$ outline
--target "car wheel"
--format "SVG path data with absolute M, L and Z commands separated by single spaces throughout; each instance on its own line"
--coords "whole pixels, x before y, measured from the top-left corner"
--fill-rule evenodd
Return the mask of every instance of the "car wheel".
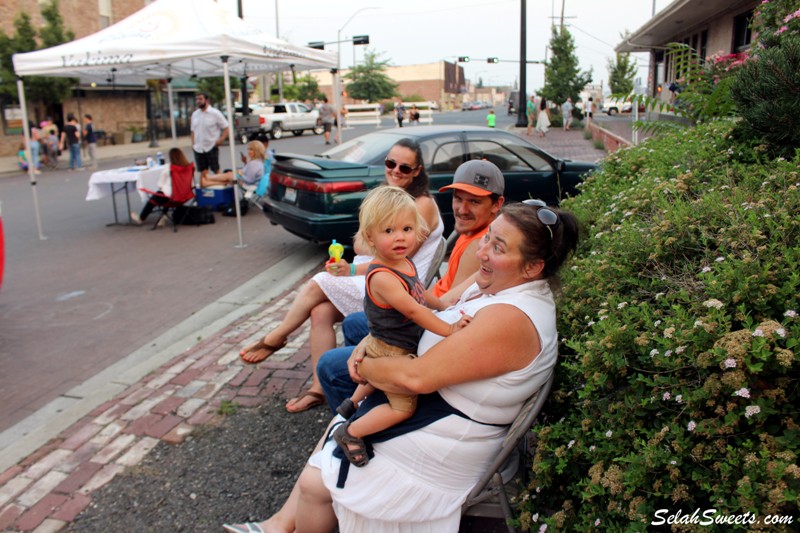
M 321 135 L 324 131 L 324 127 L 320 125 L 316 125 L 312 130 L 315 135 Z
M 608 115 L 611 116 L 616 115 L 618 112 L 617 108 L 611 108 L 610 110 L 609 108 Z
M 303 134 L 303 130 L 292 130 L 293 135 L 296 136 L 301 136 Z
M 281 139 L 283 135 L 283 130 L 280 124 L 274 124 L 271 130 L 271 135 L 272 139 Z

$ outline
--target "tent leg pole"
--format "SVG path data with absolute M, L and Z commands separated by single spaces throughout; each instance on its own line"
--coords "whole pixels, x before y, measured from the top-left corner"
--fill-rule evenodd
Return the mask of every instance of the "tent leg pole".
M 37 162 L 32 161 L 32 156 L 30 147 L 31 143 L 29 122 L 23 82 L 21 77 L 17 79 L 17 86 L 23 120 L 23 131 L 25 142 L 26 157 L 28 161 L 28 173 L 31 184 L 35 216 L 37 225 L 39 240 L 47 240 L 47 238 L 43 233 L 36 184 L 35 170 Z
M 236 173 L 235 144 L 235 133 L 233 113 L 233 107 L 231 97 L 231 89 L 228 62 L 228 56 L 222 56 L 224 76 L 225 94 L 229 128 L 229 134 L 228 136 L 232 169 L 235 177 Z M 239 241 L 237 248 L 243 248 L 246 246 L 243 242 L 243 234 L 239 201 L 239 195 L 235 178 L 233 182 L 234 194 L 234 207 L 236 215 Z
M 167 86 L 168 90 L 168 94 L 170 117 L 171 131 L 173 143 L 173 147 L 177 147 L 177 139 L 175 118 L 174 109 L 173 95 L 172 88 L 172 77 L 167 78 L 168 84 Z

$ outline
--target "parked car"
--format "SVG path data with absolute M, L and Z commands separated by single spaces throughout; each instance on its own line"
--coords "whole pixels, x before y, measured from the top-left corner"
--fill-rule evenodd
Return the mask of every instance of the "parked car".
M 258 113 L 262 107 L 258 104 L 252 104 L 248 106 L 251 112 L 247 115 L 243 115 L 243 106 L 236 106 L 234 114 L 234 129 L 237 141 L 244 145 L 250 140 L 258 138 L 260 134 L 266 135 L 264 128 L 265 120 L 264 116 Z
M 237 124 L 237 135 L 242 143 L 268 135 L 273 139 L 281 139 L 286 131 L 290 131 L 297 136 L 302 135 L 304 131 L 310 130 L 317 135 L 323 134 L 323 127 L 318 123 L 319 111 L 303 103 L 295 102 L 286 102 L 288 103 L 270 104 L 254 110 L 258 121 L 257 130 L 254 123 L 248 125 L 240 130 Z
M 269 195 L 263 201 L 264 213 L 271 222 L 302 238 L 321 243 L 336 239 L 340 242 L 350 242 L 358 227 L 358 208 L 368 191 L 384 182 L 384 159 L 391 146 L 403 138 L 412 138 L 420 144 L 431 184 L 430 190 L 438 205 L 445 223 L 445 235 L 453 230 L 452 191 L 440 193 L 438 189 L 451 183 L 455 170 L 461 163 L 473 159 L 486 159 L 496 164 L 506 177 L 506 201 L 518 201 L 537 197 L 552 205 L 558 205 L 561 199 L 579 194 L 577 186 L 586 174 L 597 167 L 594 163 L 563 160 L 540 149 L 521 138 L 506 131 L 476 126 L 441 125 L 376 131 L 351 140 L 315 156 L 278 154 L 271 174 Z
M 606 114 L 610 116 L 620 113 L 624 113 L 631 112 L 632 108 L 632 105 L 630 101 L 607 99 L 605 99 L 601 106 L 601 112 Z

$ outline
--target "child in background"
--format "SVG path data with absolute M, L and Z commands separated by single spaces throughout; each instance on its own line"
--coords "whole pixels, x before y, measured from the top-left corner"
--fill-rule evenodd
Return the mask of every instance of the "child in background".
M 489 113 L 486 118 L 487 126 L 491 128 L 495 128 L 496 120 L 496 116 L 494 111 L 493 109 L 489 111 Z
M 443 310 L 444 306 L 437 298 L 427 295 L 417 275 L 414 262 L 406 256 L 427 232 L 424 221 L 417 210 L 413 197 L 399 187 L 381 186 L 370 192 L 360 206 L 358 238 L 372 250 L 374 258 L 367 269 L 364 305 L 370 330 L 365 347 L 367 357 L 413 357 L 424 328 L 441 336 L 448 336 L 466 326 L 472 318 L 466 315 L 454 324 L 449 324 L 436 317 L 427 306 Z M 416 396 L 390 393 L 386 392 L 389 403 L 378 406 L 354 421 L 347 421 L 336 428 L 332 435 L 349 461 L 356 466 L 364 466 L 369 462 L 364 437 L 397 424 L 409 418 L 416 409 Z M 374 391 L 371 385 L 359 385 L 352 397 L 344 402 L 336 411 L 348 418 L 354 412 L 356 403 Z
M 21 170 L 27 171 L 29 166 L 27 161 L 26 148 L 24 143 L 20 143 L 17 156 L 18 158 L 18 165 Z

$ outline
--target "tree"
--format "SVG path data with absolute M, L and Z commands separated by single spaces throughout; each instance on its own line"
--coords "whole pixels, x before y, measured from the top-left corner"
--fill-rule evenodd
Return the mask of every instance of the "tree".
M 556 102 L 564 102 L 568 98 L 578 101 L 580 91 L 592 81 L 592 71 L 580 71 L 573 38 L 567 29 L 562 27 L 560 34 L 554 26 L 550 43 L 552 54 L 550 62 L 545 66 L 545 74 L 546 82 L 540 93 L 546 99 Z
M 617 53 L 616 58 L 616 63 L 613 59 L 608 61 L 609 79 L 609 87 L 612 93 L 626 96 L 632 92 L 634 84 L 634 77 L 636 73 L 637 67 L 636 61 L 631 59 L 630 55 L 626 53 Z
M 310 75 L 298 77 L 295 84 L 284 87 L 284 97 L 290 100 L 303 101 L 318 99 L 322 98 L 323 94 L 319 89 L 319 85 L 316 79 Z
M 363 64 L 355 66 L 345 77 L 352 81 L 345 87 L 351 98 L 359 100 L 365 100 L 369 102 L 377 102 L 397 95 L 396 90 L 397 85 L 384 73 L 389 61 L 380 61 L 378 52 L 366 50 Z
M 212 104 L 217 106 L 215 107 L 223 108 L 226 102 L 225 95 L 224 77 L 213 77 L 201 78 L 197 83 L 197 88 L 198 92 L 202 92 L 208 94 L 211 100 Z M 235 89 L 239 87 L 239 79 L 234 77 L 230 78 L 231 89 Z
M 29 78 L 25 81 L 26 95 L 35 100 L 39 100 L 48 104 L 62 102 L 71 95 L 72 88 L 79 84 L 79 80 L 74 78 L 36 77 Z M 42 7 L 42 13 L 45 23 L 39 33 L 41 44 L 40 48 L 48 48 L 72 41 L 76 38 L 74 32 L 65 28 L 60 14 L 57 0 L 53 0 Z
M 19 101 L 16 84 L 16 75 L 13 68 L 12 54 L 29 52 L 58 45 L 75 39 L 74 32 L 65 29 L 58 8 L 58 1 L 54 0 L 42 7 L 42 13 L 45 23 L 38 35 L 42 46 L 37 46 L 37 34 L 31 23 L 30 16 L 22 11 L 14 21 L 15 33 L 11 38 L 0 30 L 0 97 L 15 102 Z M 25 88 L 28 99 L 41 101 L 50 104 L 62 103 L 69 96 L 72 88 L 78 81 L 72 78 L 30 76 L 25 78 Z

